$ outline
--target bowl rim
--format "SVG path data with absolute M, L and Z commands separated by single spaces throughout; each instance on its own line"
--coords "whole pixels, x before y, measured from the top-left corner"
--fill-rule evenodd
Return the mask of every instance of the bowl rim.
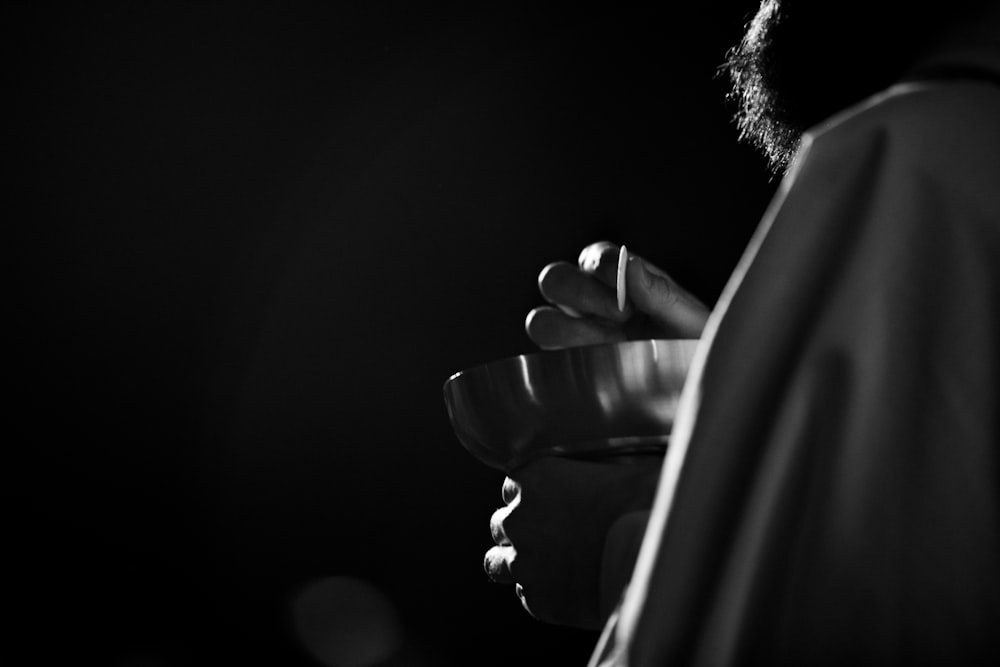
M 520 360 L 526 361 L 537 358 L 546 358 L 551 359 L 554 355 L 567 356 L 579 355 L 596 348 L 608 349 L 618 347 L 638 345 L 646 345 L 660 342 L 678 345 L 687 344 L 694 350 L 701 339 L 697 338 L 659 338 L 652 338 L 632 339 L 621 341 L 593 343 L 550 349 L 540 349 L 518 354 L 495 358 L 489 361 L 477 364 L 452 373 L 444 382 L 445 388 L 450 383 L 456 381 L 463 375 L 502 365 L 510 364 Z

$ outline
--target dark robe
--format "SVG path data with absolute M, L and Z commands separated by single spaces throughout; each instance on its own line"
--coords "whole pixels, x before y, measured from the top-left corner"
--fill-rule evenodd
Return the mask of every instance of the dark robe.
M 1000 85 L 1000 23 L 977 23 L 981 41 L 962 42 L 922 65 L 926 72 L 834 117 L 809 133 L 709 323 L 685 389 L 658 493 L 632 578 L 593 655 L 591 665 L 641 667 L 691 665 L 777 665 L 1000 664 Z

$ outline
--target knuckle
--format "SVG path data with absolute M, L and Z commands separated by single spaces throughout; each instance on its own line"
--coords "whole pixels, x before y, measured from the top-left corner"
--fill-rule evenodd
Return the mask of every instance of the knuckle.
M 509 505 L 498 509 L 493 513 L 490 519 L 490 529 L 492 538 L 495 544 L 502 546 L 511 545 L 504 523 L 508 518 L 512 508 Z
M 678 292 L 668 280 L 659 278 L 656 292 L 661 302 L 666 306 L 674 306 L 678 304 L 679 298 Z
M 667 306 L 675 304 L 678 300 L 679 296 L 672 281 L 665 275 L 659 273 L 651 269 L 647 264 L 643 263 L 641 266 L 640 276 L 641 286 L 646 293 L 654 297 L 659 304 Z
M 520 495 L 520 484 L 509 477 L 506 477 L 503 483 L 502 490 L 502 499 L 507 505 L 511 505 Z
M 483 568 L 490 580 L 495 583 L 501 584 L 514 583 L 513 577 L 511 571 L 511 565 L 516 556 L 511 547 L 493 547 L 486 552 L 483 559 Z

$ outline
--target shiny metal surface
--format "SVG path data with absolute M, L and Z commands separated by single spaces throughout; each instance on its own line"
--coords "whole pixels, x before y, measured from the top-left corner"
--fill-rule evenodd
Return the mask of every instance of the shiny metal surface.
M 443 390 L 448 413 L 459 441 L 476 458 L 491 467 L 507 472 L 534 458 L 547 455 L 590 456 L 627 454 L 649 450 L 663 452 L 668 441 L 677 404 L 698 340 L 675 339 L 632 341 L 545 351 L 506 358 L 456 373 L 445 382 Z

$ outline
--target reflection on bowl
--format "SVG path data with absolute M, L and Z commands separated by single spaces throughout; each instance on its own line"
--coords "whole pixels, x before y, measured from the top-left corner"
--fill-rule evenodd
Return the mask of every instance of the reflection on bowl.
M 443 388 L 445 401 L 454 431 L 462 445 L 477 459 L 494 468 L 507 472 L 533 459 L 547 455 L 596 456 L 652 450 L 663 452 L 668 442 L 677 404 L 698 340 L 656 339 L 568 348 L 509 357 L 456 373 L 446 381 Z

